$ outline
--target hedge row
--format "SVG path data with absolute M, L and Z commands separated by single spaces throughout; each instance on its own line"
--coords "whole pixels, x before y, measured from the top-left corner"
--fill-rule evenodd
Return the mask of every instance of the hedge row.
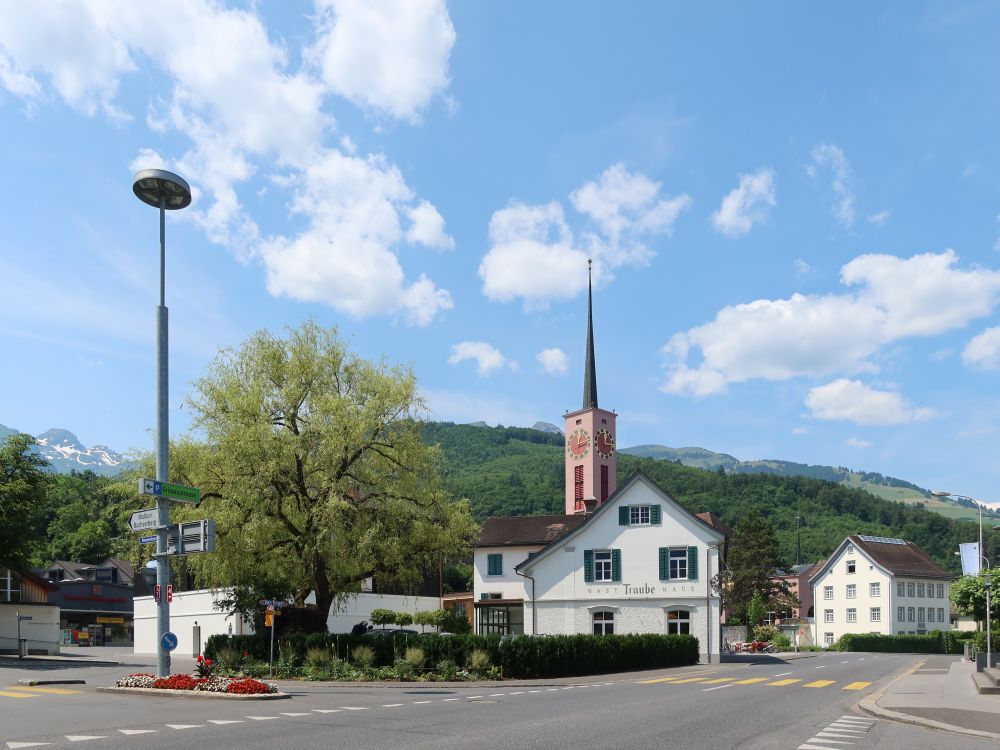
M 934 631 L 924 635 L 915 635 L 901 634 L 891 635 L 863 633 L 842 635 L 835 647 L 838 651 L 896 653 L 924 653 L 928 654 L 947 653 L 962 653 L 962 648 L 958 640 L 950 632 Z
M 696 664 L 699 657 L 698 639 L 689 635 L 632 634 L 600 636 L 582 634 L 574 635 L 533 636 L 459 635 L 443 636 L 432 634 L 368 637 L 343 634 L 316 633 L 305 635 L 292 635 L 279 644 L 281 660 L 302 663 L 309 648 L 330 648 L 339 658 L 347 659 L 356 646 L 365 645 L 375 650 L 376 666 L 389 666 L 402 656 L 408 646 L 419 645 L 432 665 L 448 659 L 459 665 L 466 665 L 473 650 L 484 650 L 505 678 L 523 678 L 573 676 Z M 215 635 L 209 638 L 204 651 L 206 657 L 216 659 L 221 648 L 232 647 L 260 661 L 268 660 L 270 644 L 267 634 L 236 636 Z

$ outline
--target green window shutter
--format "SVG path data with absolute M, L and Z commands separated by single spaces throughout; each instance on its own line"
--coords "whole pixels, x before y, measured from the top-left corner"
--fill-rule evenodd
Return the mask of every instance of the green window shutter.
M 586 583 L 592 583 L 594 580 L 594 557 L 593 550 L 584 550 L 584 578 Z
M 698 548 L 694 546 L 690 546 L 688 549 L 688 580 L 698 580 Z
M 659 580 L 664 581 L 669 579 L 669 548 L 659 548 Z
M 488 575 L 495 575 L 497 576 L 502 575 L 502 554 L 488 554 Z
M 650 507 L 650 520 L 651 524 L 655 525 L 659 525 L 661 522 L 661 506 L 657 504 Z
M 630 511 L 629 506 L 619 506 L 619 526 L 629 526 L 629 515 Z
M 489 600 L 490 596 L 489 593 L 482 593 L 481 596 L 481 600 Z
M 612 549 L 612 582 L 621 582 L 621 553 L 620 549 Z

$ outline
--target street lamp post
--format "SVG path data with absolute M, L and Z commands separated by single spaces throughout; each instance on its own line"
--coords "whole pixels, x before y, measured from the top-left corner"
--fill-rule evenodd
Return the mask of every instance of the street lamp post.
M 979 540 L 978 547 L 980 568 L 983 575 L 986 607 L 986 632 L 987 650 L 986 667 L 992 667 L 991 614 L 991 575 L 989 571 L 992 565 L 984 553 L 983 546 L 983 506 L 981 502 L 968 496 L 937 490 L 930 494 L 939 497 L 951 497 L 968 500 L 974 503 L 979 508 Z M 984 570 L 983 566 L 984 561 L 986 565 Z
M 165 211 L 185 208 L 191 203 L 191 192 L 188 183 L 180 177 L 166 170 L 149 169 L 136 172 L 133 181 L 133 191 L 140 201 L 159 209 L 160 249 L 159 305 L 156 310 L 156 394 L 157 414 L 156 437 L 156 480 L 169 482 L 168 453 L 169 432 L 168 425 L 168 312 L 165 302 Z M 170 561 L 166 551 L 169 520 L 169 501 L 162 497 L 156 497 L 157 521 L 156 579 L 160 594 L 157 610 L 157 675 L 164 678 L 170 674 L 170 653 L 162 644 L 163 635 L 169 631 L 169 604 L 167 590 L 170 580 Z

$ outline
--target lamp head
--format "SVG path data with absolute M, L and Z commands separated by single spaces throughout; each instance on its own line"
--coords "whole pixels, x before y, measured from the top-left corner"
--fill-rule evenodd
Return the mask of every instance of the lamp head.
M 133 179 L 133 191 L 140 200 L 147 204 L 159 208 L 162 195 L 165 199 L 164 209 L 175 210 L 184 208 L 191 204 L 192 197 L 190 187 L 184 179 L 175 174 L 165 170 L 155 169 L 146 169 L 136 173 Z

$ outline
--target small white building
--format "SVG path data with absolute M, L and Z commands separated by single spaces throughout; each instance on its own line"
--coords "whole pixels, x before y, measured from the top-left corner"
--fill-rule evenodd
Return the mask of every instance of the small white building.
M 850 535 L 810 579 L 814 600 L 816 644 L 829 647 L 846 633 L 920 634 L 950 628 L 950 583 L 954 577 L 943 569 L 915 544 L 901 539 L 864 535 Z
M 635 472 L 618 491 L 588 514 L 488 518 L 474 555 L 475 632 L 483 633 L 569 634 L 576 633 L 627 633 L 690 634 L 698 637 L 702 653 L 719 654 L 720 632 L 719 598 L 711 590 L 711 578 L 719 572 L 720 550 L 726 539 L 709 514 L 693 515 L 641 472 Z

